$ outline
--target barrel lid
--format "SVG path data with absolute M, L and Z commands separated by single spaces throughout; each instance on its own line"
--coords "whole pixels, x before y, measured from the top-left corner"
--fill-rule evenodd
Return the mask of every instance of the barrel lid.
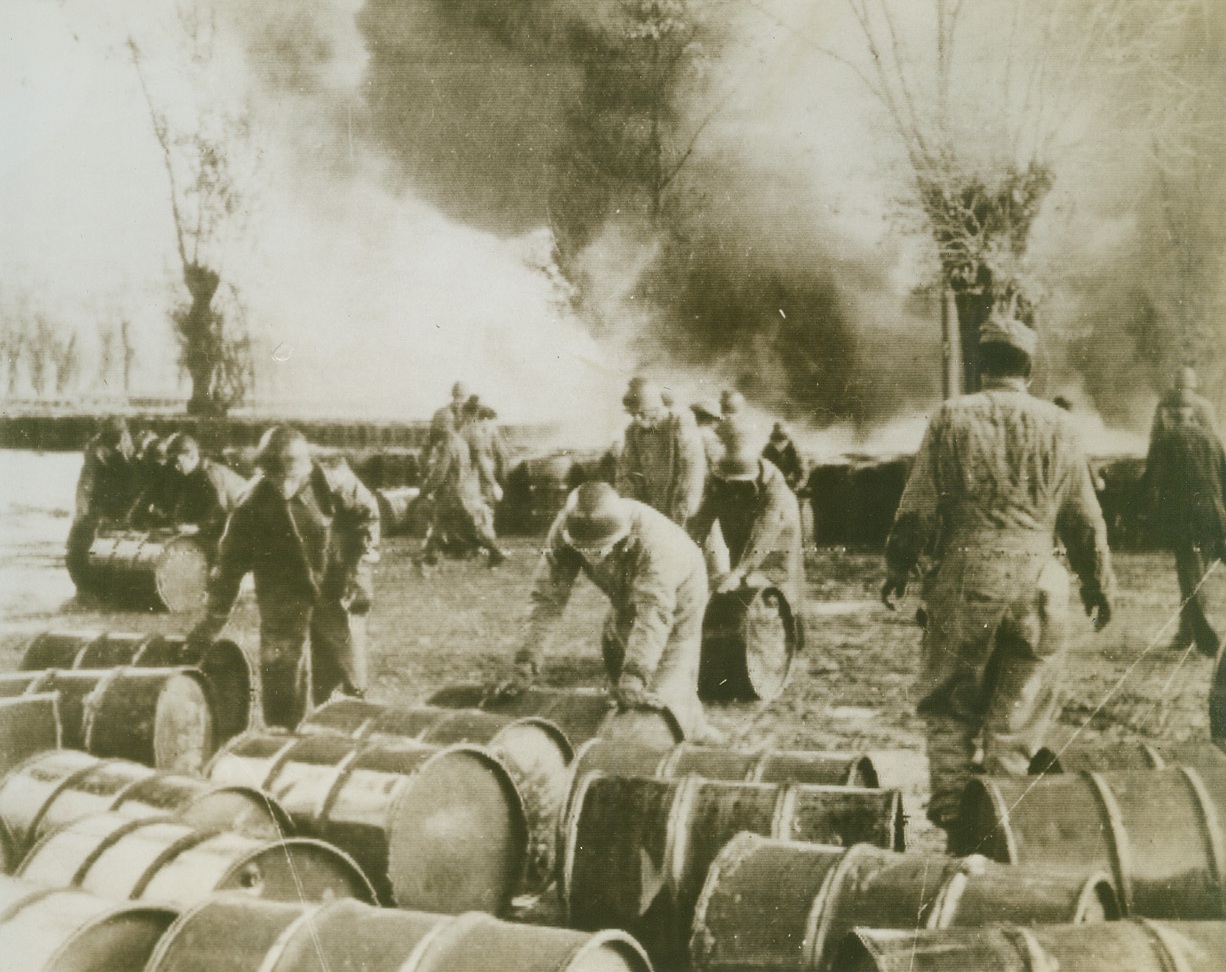
M 349 854 L 329 843 L 316 839 L 300 837 L 284 837 L 274 840 L 257 842 L 238 834 L 219 832 L 209 842 L 229 841 L 239 848 L 242 841 L 251 844 L 246 850 L 235 856 L 230 866 L 217 882 L 215 890 L 235 889 L 266 899 L 286 901 L 326 901 L 348 897 L 371 905 L 376 899 L 375 891 L 363 870 Z

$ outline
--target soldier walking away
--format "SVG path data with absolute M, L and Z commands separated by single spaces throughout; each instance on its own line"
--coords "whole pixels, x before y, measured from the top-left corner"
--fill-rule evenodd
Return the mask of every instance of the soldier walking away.
M 265 723 L 272 726 L 294 728 L 312 702 L 323 703 L 335 690 L 361 697 L 366 687 L 366 619 L 373 597 L 372 564 L 378 559 L 379 523 L 377 501 L 345 464 L 326 467 L 313 461 L 304 435 L 283 425 L 265 433 L 258 450 L 259 476 L 228 518 L 210 580 L 207 614 L 188 636 L 194 641 L 211 641 L 221 633 L 233 608 L 243 576 L 252 571 L 260 617 L 260 669 Z
M 457 381 L 452 387 L 451 393 L 452 399 L 450 403 L 437 410 L 432 417 L 428 444 L 428 448 L 433 448 L 443 437 L 446 432 L 458 430 L 463 420 L 463 411 L 464 405 L 471 396 L 467 387 L 463 382 Z
M 457 431 L 445 431 L 431 454 L 428 476 L 420 494 L 433 504 L 431 522 L 422 550 L 422 563 L 430 565 L 437 564 L 439 552 L 462 556 L 476 548 L 488 550 L 490 567 L 496 567 L 507 559 L 508 553 L 499 547 L 495 533 L 493 512 L 483 494 L 482 479 L 469 444 Z
M 539 672 L 541 659 L 564 612 L 579 574 L 584 573 L 610 600 L 611 608 L 604 625 L 601 643 L 605 667 L 615 697 L 623 708 L 668 709 L 687 738 L 719 743 L 723 736 L 706 722 L 697 689 L 703 618 L 708 598 L 707 575 L 702 553 L 681 527 L 644 503 L 622 497 L 607 483 L 590 482 L 574 490 L 550 530 L 534 579 L 529 619 L 515 658 L 518 682 L 529 683 Z
M 789 487 L 795 492 L 803 488 L 806 472 L 804 462 L 796 446 L 783 424 L 775 422 L 767 444 L 763 449 L 762 456 L 776 467 L 783 475 Z
M 982 746 L 982 769 L 988 773 L 1023 774 L 1057 710 L 1064 658 L 1069 576 L 1053 552 L 1057 536 L 1064 543 L 1069 563 L 1080 579 L 1082 602 L 1099 630 L 1110 621 L 1114 584 L 1104 522 L 1074 427 L 1065 411 L 1028 393 L 1027 385 L 1037 341 L 1034 330 L 995 311 L 980 331 L 982 391 L 946 401 L 930 421 L 899 506 L 886 549 L 887 578 L 881 593 L 887 606 L 904 593 L 912 571 L 925 559 L 923 609 L 917 616 L 925 628 L 917 692 L 919 713 L 926 724 L 931 793 L 927 817 L 949 834 L 951 850 L 964 850 L 958 828 L 962 791 L 975 769 L 976 742 Z
M 508 463 L 506 446 L 496 422 L 496 412 L 482 404 L 477 396 L 471 396 L 464 405 L 459 430 L 461 436 L 469 446 L 472 460 L 479 476 L 482 495 L 490 509 L 495 509 L 502 500 Z
M 74 518 L 67 538 L 66 560 L 70 574 L 79 587 L 88 574 L 88 555 L 97 529 L 105 520 L 121 524 L 127 521 L 138 486 L 133 462 L 134 446 L 126 420 L 121 417 L 113 417 L 106 420 L 100 431 L 84 447 L 83 462 L 76 489 Z
M 216 558 L 217 549 L 229 513 L 237 506 L 249 487 L 248 481 L 226 466 L 202 456 L 198 442 L 186 433 L 175 433 L 167 443 L 167 452 L 174 477 L 170 491 L 168 521 L 177 526 L 194 526 L 197 531 L 197 539 L 212 563 Z
M 761 457 L 756 445 L 746 436 L 726 436 L 726 450 L 709 481 L 701 507 L 687 526 L 691 535 L 700 545 L 717 524 L 726 542 L 730 559 L 730 570 L 723 577 L 711 577 L 716 593 L 732 592 L 744 586 L 775 586 L 785 594 L 794 613 L 799 613 L 804 591 L 804 573 L 799 502 L 779 469 Z
M 621 496 L 641 501 L 682 526 L 696 510 L 704 489 L 707 465 L 703 444 L 692 416 L 688 411 L 673 412 L 664 405 L 658 386 L 642 378 L 634 378 L 622 402 L 632 421 L 626 430 L 623 448 L 617 464 L 616 485 Z
M 1171 647 L 1182 652 L 1194 643 L 1203 654 L 1216 658 L 1221 642 L 1207 615 L 1207 595 L 1202 584 L 1210 564 L 1226 555 L 1226 458 L 1209 403 L 1196 392 L 1197 383 L 1195 370 L 1186 367 L 1178 374 L 1174 388 L 1164 396 L 1157 407 L 1146 464 L 1145 484 L 1158 536 L 1174 555 L 1182 603 L 1178 631 Z

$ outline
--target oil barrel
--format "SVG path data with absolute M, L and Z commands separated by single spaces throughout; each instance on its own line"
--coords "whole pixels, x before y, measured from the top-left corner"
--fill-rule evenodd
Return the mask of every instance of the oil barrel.
M 941 929 L 958 926 L 980 926 L 1002 921 L 1025 925 L 1113 920 L 1119 917 L 1116 896 L 1106 873 L 1088 876 L 992 863 L 980 857 L 961 860 L 930 854 L 903 854 L 863 844 L 848 848 L 775 840 L 744 832 L 728 843 L 712 864 L 696 906 L 690 948 L 691 965 L 702 972 L 737 972 L 741 970 L 835 972 L 836 949 L 853 928 Z
M 63 745 L 102 757 L 123 757 L 155 767 L 189 773 L 199 771 L 215 747 L 213 701 L 207 679 L 196 669 L 119 667 L 110 669 L 7 673 L 0 676 L 0 697 L 11 697 L 56 691 L 60 696 L 60 711 Z
M 290 825 L 287 815 L 269 795 L 251 787 L 215 784 L 197 777 L 169 773 L 124 760 L 99 758 L 72 749 L 39 753 L 12 769 L 0 781 L 0 823 L 8 832 L 18 853 L 23 855 L 35 841 L 58 827 L 92 814 L 110 810 L 131 817 L 171 814 L 183 822 L 199 828 L 222 827 L 265 839 L 274 839 L 287 831 Z
M 99 897 L 150 901 L 185 907 L 219 891 L 239 891 L 251 896 L 290 901 L 352 897 L 372 903 L 375 894 L 353 858 L 323 841 L 292 837 L 262 840 L 226 830 L 192 828 L 170 817 L 131 817 L 109 812 L 83 817 L 45 836 L 28 852 L 17 876 L 47 886 L 78 887 Z
M 528 888 L 542 888 L 552 878 L 558 817 L 569 786 L 569 766 L 574 754 L 563 732 L 551 723 L 536 717 L 513 717 L 472 709 L 453 709 L 430 706 L 397 706 L 355 699 L 336 699 L 313 711 L 299 726 L 299 733 L 334 732 L 360 740 L 408 740 L 435 745 L 470 743 L 485 746 L 500 757 L 511 774 L 523 802 L 531 836 L 527 881 Z
M 6 967 L 23 972 L 127 972 L 141 968 L 178 914 L 173 908 L 146 904 L 120 904 L 74 890 L 39 887 L 14 878 L 0 876 L 0 950 Z
M 46 692 L 0 699 L 0 773 L 5 772 L 33 754 L 58 748 L 61 744 L 61 734 L 58 692 Z
M 770 701 L 778 697 L 786 685 L 799 644 L 799 629 L 790 604 L 782 591 L 774 587 L 745 587 L 738 590 L 712 596 L 704 615 L 698 689 L 700 698 L 706 701 L 760 700 Z
M 98 669 L 125 666 L 148 667 L 196 667 L 209 681 L 216 704 L 214 711 L 217 740 L 223 741 L 248 728 L 252 701 L 253 676 L 251 663 L 243 649 L 231 639 L 219 639 L 205 643 L 189 643 L 182 637 L 123 632 L 70 631 L 50 630 L 35 636 L 24 648 L 21 669 L 27 671 L 57 668 Z
M 694 909 L 709 867 L 726 844 L 741 831 L 778 838 L 848 846 L 863 842 L 901 851 L 904 843 L 904 820 L 900 793 L 888 790 L 710 781 L 697 778 L 670 780 L 590 775 L 581 780 L 569 804 L 564 826 L 559 887 L 570 925 L 580 928 L 620 927 L 640 938 L 657 964 L 671 969 L 687 955 Z
M 930 932 L 857 930 L 844 941 L 836 961 L 840 972 L 964 972 L 990 969 L 994 972 L 1124 972 L 1220 972 L 1226 950 L 1226 922 L 1169 921 L 1165 922 L 1141 920 L 1067 926 L 1061 925 L 1030 928 L 1012 925 Z
M 478 912 L 452 916 L 371 907 L 349 899 L 304 906 L 229 895 L 219 895 L 184 912 L 163 938 L 144 972 L 337 972 L 341 970 L 394 970 L 398 972 L 651 972 L 651 966 L 641 947 L 630 937 L 614 930 L 588 934 L 563 929 L 507 923 Z
M 1032 758 L 1029 771 L 1033 775 L 1048 773 L 1160 769 L 1170 766 L 1189 766 L 1195 768 L 1215 768 L 1220 771 L 1226 771 L 1226 753 L 1210 742 L 1193 741 L 1180 743 L 1153 742 L 1141 740 L 1096 740 L 1087 742 L 1074 741 L 1066 745 L 1040 748 Z
M 502 913 L 524 880 L 528 838 L 525 812 L 511 775 L 500 760 L 486 749 L 470 745 L 439 747 L 407 742 L 367 742 L 329 735 L 296 737 L 257 731 L 237 738 L 215 756 L 207 771 L 213 782 L 260 786 L 280 802 L 298 830 L 346 850 L 361 864 L 385 903 L 443 913 L 477 910 Z
M 208 556 L 194 536 L 172 530 L 141 531 L 100 529 L 95 535 L 88 551 L 89 588 L 100 597 L 128 607 L 161 609 L 174 613 L 197 611 L 204 608 L 208 576 Z
M 968 784 L 963 805 L 965 847 L 1003 863 L 1088 872 L 1111 872 L 1124 914 L 1152 918 L 1193 920 L 1226 918 L 1226 836 L 1221 823 L 1226 810 L 1226 774 L 1207 774 L 1185 766 L 1157 770 L 1069 773 L 1031 778 L 978 778 Z

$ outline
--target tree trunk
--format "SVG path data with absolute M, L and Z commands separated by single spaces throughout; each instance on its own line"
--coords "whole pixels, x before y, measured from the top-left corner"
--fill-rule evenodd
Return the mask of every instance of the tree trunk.
M 993 297 L 990 291 L 980 293 L 963 291 L 955 294 L 963 368 L 963 393 L 971 393 L 979 390 L 980 384 L 978 353 L 980 328 L 992 311 Z
M 184 345 L 183 363 L 189 375 L 192 387 L 186 411 L 192 415 L 214 415 L 219 409 L 213 393 L 213 378 L 222 353 L 214 333 L 211 302 L 220 284 L 220 275 L 208 268 L 195 263 L 184 266 L 184 280 L 192 299 L 191 305 L 182 322 Z

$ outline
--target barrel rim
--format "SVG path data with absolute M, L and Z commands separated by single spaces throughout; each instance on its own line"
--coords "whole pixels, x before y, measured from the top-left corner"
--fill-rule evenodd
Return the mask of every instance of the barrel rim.
M 898 852 L 868 844 L 860 843 L 847 848 L 835 866 L 830 869 L 811 903 L 807 917 L 804 947 L 806 958 L 811 967 L 817 968 L 816 961 L 832 947 L 831 932 L 836 916 L 836 910 L 831 905 L 836 901 L 849 873 L 862 858 L 875 854 L 889 854 Z
M 285 738 L 285 744 L 269 757 L 269 771 L 259 783 L 246 784 L 262 790 L 280 769 L 289 749 L 302 737 L 278 727 L 253 727 L 232 737 L 220 746 L 200 770 L 203 778 L 211 780 L 218 763 L 224 758 L 235 757 L 235 749 L 252 738 Z
M 38 751 L 29 755 L 40 755 L 50 751 L 58 750 L 63 748 L 63 733 L 62 718 L 60 710 L 61 694 L 58 690 L 43 691 L 30 693 L 28 690 L 20 695 L 10 697 L 0 698 L 0 710 L 38 703 L 49 703 L 51 707 L 55 730 L 55 746 L 50 749 Z M 28 757 L 4 770 L 0 777 L 6 776 L 19 766 L 27 761 Z
M 101 643 L 107 642 L 116 637 L 129 636 L 139 638 L 136 650 L 132 654 L 128 661 L 119 665 L 103 666 L 109 668 L 140 665 L 139 658 L 149 650 L 151 646 L 165 643 L 166 637 L 160 634 L 152 634 L 141 632 L 124 632 L 106 631 L 99 638 L 81 648 L 74 656 L 71 669 L 90 670 L 91 666 L 84 664 L 86 654 Z M 93 670 L 102 670 L 99 666 L 93 665 Z
M 990 810 L 992 815 L 992 830 L 999 833 L 1001 839 L 992 843 L 1003 843 L 1005 859 L 984 855 L 999 863 L 1014 864 L 1019 863 L 1019 849 L 1011 818 L 1010 811 L 999 788 L 997 779 L 991 777 L 975 777 L 967 783 L 961 799 L 963 827 L 967 832 L 963 835 L 968 844 L 972 837 L 976 838 L 980 848 L 991 834 L 972 833 L 969 826 L 975 822 L 976 811 Z
M 274 827 L 278 831 L 279 839 L 288 839 L 295 836 L 293 822 L 288 812 L 276 797 L 257 786 L 250 786 L 242 784 L 212 784 L 206 777 L 200 781 L 209 784 L 210 788 L 199 793 L 186 803 L 180 812 L 185 812 L 199 803 L 220 794 L 238 794 L 251 797 L 256 802 L 264 806 Z M 166 773 L 166 776 L 178 775 Z M 188 779 L 197 779 L 188 775 Z
M 568 766 L 575 760 L 576 752 L 569 739 L 557 724 L 543 716 L 525 716 L 511 719 L 506 725 L 502 727 L 488 745 L 494 746 L 504 732 L 522 726 L 530 726 L 540 729 L 556 743 L 563 756 L 565 764 Z
M 594 770 L 578 778 L 575 788 L 569 796 L 564 815 L 560 820 L 559 835 L 562 853 L 558 857 L 557 875 L 558 895 L 562 905 L 564 918 L 569 925 L 573 920 L 570 896 L 574 870 L 579 821 L 584 801 L 588 792 L 595 781 L 609 776 L 603 770 Z
M 238 836 L 251 841 L 253 846 L 234 859 L 218 880 L 218 884 L 224 883 L 250 862 L 265 855 L 282 850 L 288 855 L 293 848 L 305 848 L 343 866 L 347 874 L 366 897 L 349 899 L 372 905 L 377 899 L 375 889 L 365 872 L 351 855 L 333 844 L 319 839 L 297 836 L 283 836 L 273 839 L 257 839 L 232 831 L 217 829 L 209 834 L 208 841 L 220 836 Z
M 1214 882 L 1218 888 L 1221 911 L 1226 914 L 1226 835 L 1223 831 L 1220 812 L 1199 771 L 1188 766 L 1177 766 L 1177 771 L 1193 795 L 1196 810 L 1204 831 L 1203 837 Z
M 416 779 L 425 769 L 442 760 L 457 755 L 464 755 L 484 763 L 492 770 L 509 804 L 510 815 L 516 824 L 516 840 L 520 846 L 519 859 L 507 881 L 508 900 L 515 890 L 524 886 L 529 862 L 530 835 L 526 807 L 512 774 L 502 759 L 488 748 L 466 743 L 461 743 L 438 748 L 418 765 L 406 779 Z M 404 803 L 410 798 L 412 785 L 400 786 L 388 807 L 388 820 L 394 820 L 402 812 Z M 387 867 L 391 897 L 395 901 L 396 891 L 390 880 L 394 869 L 393 860 L 401 856 L 399 843 L 391 840 L 389 831 Z M 382 748 L 378 743 L 363 747 L 355 747 L 364 753 Z M 342 777 L 339 773 L 333 791 L 339 790 Z
M 80 639 L 82 644 L 73 655 L 74 660 L 84 648 L 106 636 L 107 632 L 96 629 L 60 629 L 50 628 L 34 634 L 22 649 L 21 671 L 42 671 L 47 670 L 44 666 L 32 667 L 26 664 L 28 657 L 34 646 L 45 638 L 67 638 Z
M 153 574 L 154 592 L 160 605 L 170 614 L 182 614 L 204 607 L 206 590 L 203 584 L 199 590 L 199 603 L 185 605 L 176 598 L 171 598 L 165 589 L 168 585 L 163 581 L 162 568 L 166 560 L 175 550 L 193 548 L 199 555 L 197 563 L 203 565 L 203 573 L 206 583 L 208 572 L 208 553 L 194 534 L 179 533 L 177 536 L 169 537 L 161 543 L 162 548 L 156 557 Z
M 1109 922 L 1118 921 L 1124 918 L 1123 908 L 1112 876 L 1104 869 L 1086 875 L 1071 921 L 1075 924 L 1088 923 L 1087 915 L 1092 904 L 1096 902 L 1103 908 L 1104 920 Z

